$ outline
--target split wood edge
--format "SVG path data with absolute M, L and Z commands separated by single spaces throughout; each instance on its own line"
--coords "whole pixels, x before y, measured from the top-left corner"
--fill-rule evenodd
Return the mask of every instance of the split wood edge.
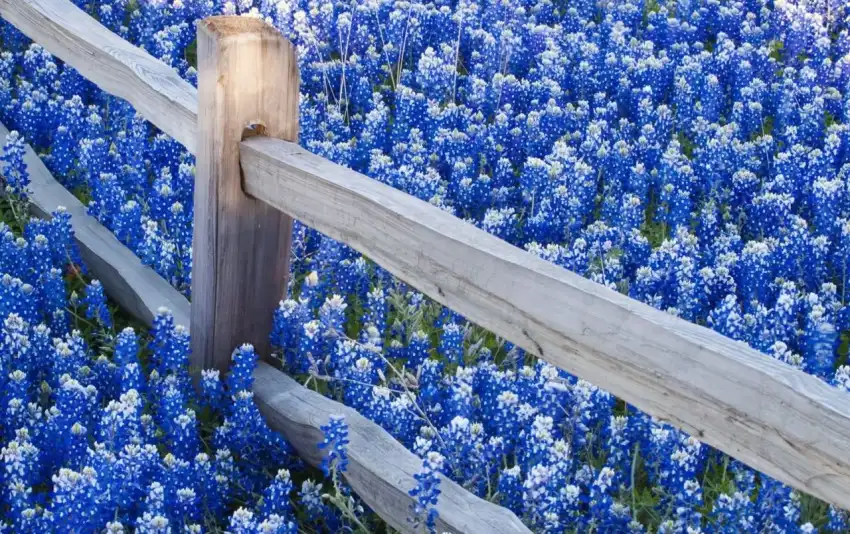
M 112 32 L 67 0 L 0 0 L 0 16 L 10 22 L 31 39 L 74 68 L 105 91 L 128 101 L 143 116 L 194 153 L 197 142 L 197 92 L 193 86 L 181 78 L 175 70 Z
M 323 439 L 323 432 L 318 428 L 326 423 L 333 414 L 344 415 L 349 429 L 349 463 L 345 476 L 354 491 L 392 527 L 403 532 L 415 532 L 408 520 L 413 499 L 406 493 L 415 486 L 414 475 L 421 469 L 422 460 L 410 453 L 406 447 L 391 437 L 381 428 L 352 409 L 330 400 L 322 395 L 306 388 L 268 364 L 260 363 L 255 375 L 254 393 L 260 409 L 272 427 L 281 429 L 302 457 L 315 466 L 320 465 L 323 453 L 314 445 Z M 478 498 L 454 482 L 441 475 L 438 505 L 437 532 L 476 533 L 510 533 L 531 532 L 512 512 L 502 507 Z
M 150 324 L 161 306 L 171 310 L 178 324 L 188 324 L 189 316 L 188 301 L 149 266 L 145 266 L 137 256 L 116 238 L 114 234 L 89 214 L 79 200 L 54 178 L 42 161 L 27 143 L 24 159 L 30 178 L 30 204 L 32 212 L 38 217 L 49 218 L 53 212 L 62 206 L 71 216 L 71 224 L 83 260 L 103 285 L 105 290 L 121 307 L 146 324 Z M 9 133 L 8 129 L 0 122 L 0 153 Z
M 256 18 L 223 16 L 208 18 L 198 23 L 198 139 L 194 197 L 193 253 L 191 327 L 195 334 L 192 338 L 192 363 L 198 368 L 217 368 L 223 373 L 229 369 L 231 350 L 244 343 L 251 343 L 260 354 L 268 354 L 274 311 L 286 294 L 292 233 L 292 218 L 267 204 L 245 195 L 241 183 L 239 143 L 250 125 L 272 137 L 297 141 L 298 123 L 299 74 L 295 49 L 278 31 Z

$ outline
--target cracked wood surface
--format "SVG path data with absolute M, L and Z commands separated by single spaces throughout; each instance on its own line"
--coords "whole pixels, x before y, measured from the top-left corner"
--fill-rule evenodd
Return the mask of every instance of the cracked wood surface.
M 177 72 L 145 51 L 122 39 L 67 0 L 0 0 L 0 16 L 15 26 L 23 33 L 79 72 L 106 92 L 126 100 L 149 121 L 184 145 L 191 153 L 195 154 L 197 142 L 197 92 L 192 85 L 181 78 Z
M 415 486 L 414 475 L 421 469 L 422 461 L 379 427 L 350 408 L 335 403 L 318 393 L 303 387 L 291 378 L 267 364 L 261 363 L 255 374 L 254 392 L 260 409 L 272 427 L 286 429 L 285 433 L 301 456 L 314 466 L 319 466 L 324 453 L 314 446 L 324 438 L 319 426 L 326 424 L 333 414 L 344 415 L 349 428 L 349 465 L 345 476 L 355 492 L 394 528 L 403 532 L 416 532 L 407 520 L 413 500 L 407 492 Z M 441 475 L 438 507 L 437 532 L 470 533 L 523 533 L 530 532 L 513 513 L 502 507 L 479 499 L 457 484 Z
M 198 144 L 194 198 L 192 289 L 192 363 L 201 368 L 218 368 L 223 374 L 228 369 L 232 348 L 250 342 L 260 354 L 267 354 L 274 310 L 286 294 L 293 220 L 278 210 L 245 194 L 241 182 L 239 144 L 248 125 L 256 125 L 271 137 L 298 140 L 299 71 L 294 47 L 277 30 L 255 17 L 209 17 L 197 25 L 199 91 Z
M 145 118 L 180 142 L 194 155 L 198 150 L 198 92 L 174 71 L 145 52 L 122 40 L 66 0 L 0 0 L 0 16 L 109 93 L 129 101 Z M 255 398 L 273 429 L 282 433 L 311 464 L 319 466 L 322 452 L 316 446 L 322 438 L 320 426 L 327 423 L 328 414 L 346 413 L 351 434 L 359 437 L 349 445 L 349 454 L 358 459 L 352 471 L 345 475 L 352 487 L 361 491 L 364 502 L 401 532 L 413 533 L 412 525 L 406 521 L 413 499 L 407 492 L 417 484 L 413 476 L 422 462 L 379 426 L 339 403 L 310 391 L 267 364 L 261 364 L 256 373 L 258 386 L 272 384 L 272 388 L 258 388 Z M 62 204 L 72 213 L 72 220 L 83 255 L 94 276 L 101 280 L 107 293 L 136 318 L 149 325 L 160 306 L 167 306 L 174 314 L 176 323 L 189 327 L 190 305 L 187 299 L 147 267 L 114 237 L 111 232 L 85 213 L 85 209 L 73 195 L 56 182 L 35 154 L 28 150 L 26 159 L 31 171 L 34 211 L 42 217 Z M 437 506 L 440 516 L 438 527 L 447 532 L 518 533 L 531 532 L 508 510 L 477 497 L 446 478 Z
M 321 428 L 332 414 L 345 414 L 352 438 L 349 450 L 352 463 L 346 478 L 364 501 L 389 523 L 402 532 L 414 532 L 406 521 L 413 498 L 406 493 L 417 484 L 413 476 L 422 464 L 420 460 L 379 426 L 339 403 L 307 389 L 270 365 L 261 363 L 255 373 L 255 399 L 271 428 L 283 434 L 307 462 L 318 467 L 325 452 L 316 446 L 323 438 Z M 30 173 L 32 212 L 40 217 L 47 217 L 60 206 L 71 214 L 71 220 L 82 255 L 93 276 L 102 282 L 108 295 L 134 317 L 150 327 L 159 307 L 167 307 L 174 315 L 175 323 L 189 327 L 190 302 L 118 241 L 110 231 L 86 213 L 82 203 L 55 180 L 28 144 L 24 160 Z M 526 533 L 531 532 L 507 509 L 480 499 L 449 479 L 444 479 L 437 507 L 441 517 L 438 523 L 441 532 Z M 0 148 L 10 132 L 0 123 Z

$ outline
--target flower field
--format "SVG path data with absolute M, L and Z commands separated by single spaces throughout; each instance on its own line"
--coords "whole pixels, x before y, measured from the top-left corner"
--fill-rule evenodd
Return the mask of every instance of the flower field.
M 850 8 L 841 0 L 353 0 L 73 0 L 87 14 L 197 84 L 195 22 L 216 13 L 264 18 L 297 46 L 301 79 L 300 144 L 312 152 L 421 199 L 539 257 L 675 316 L 704 326 L 850 392 Z M 234 348 L 231 372 L 203 371 L 198 389 L 191 386 L 188 333 L 165 309 L 148 332 L 111 303 L 79 257 L 67 212 L 58 211 L 50 220 L 30 219 L 25 143 L 33 147 L 56 178 L 88 206 L 89 213 L 179 291 L 191 299 L 194 158 L 185 148 L 144 120 L 128 103 L 101 90 L 8 24 L 0 20 L 0 121 L 10 129 L 0 164 L 6 194 L 0 202 L 0 532 L 233 533 L 393 532 L 346 484 L 348 429 L 343 417 L 328 420 L 320 447 L 328 453 L 319 471 L 304 464 L 284 438 L 268 429 L 251 395 L 257 355 L 250 344 Z M 423 459 L 408 520 L 413 530 L 435 533 L 441 473 L 480 497 L 511 510 L 535 533 L 850 533 L 848 512 L 794 490 L 644 413 L 596 386 L 537 359 L 407 286 L 354 250 L 295 222 L 289 294 L 274 313 L 273 356 L 299 383 L 354 408 Z

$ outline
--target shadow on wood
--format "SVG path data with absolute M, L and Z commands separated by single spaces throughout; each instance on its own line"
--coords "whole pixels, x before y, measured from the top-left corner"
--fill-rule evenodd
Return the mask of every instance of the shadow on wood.
M 192 284 L 193 306 L 191 312 L 193 365 L 203 368 L 215 367 L 224 373 L 229 366 L 231 349 L 246 342 L 253 344 L 259 353 L 266 355 L 274 310 L 285 294 L 288 276 L 292 221 L 289 216 L 245 194 L 242 188 L 239 146 L 247 126 L 260 124 L 268 136 L 296 141 L 298 134 L 299 73 L 294 47 L 275 30 L 259 19 L 240 17 L 211 17 L 198 24 L 198 59 L 199 99 L 197 163 L 194 198 L 194 226 Z
M 674 318 L 537 258 L 428 205 L 311 154 L 292 143 L 257 137 L 241 143 L 241 162 L 245 176 L 245 188 L 251 195 L 364 253 L 392 273 L 475 322 L 540 357 L 615 394 L 626 401 L 787 484 L 845 508 L 850 508 L 850 395 L 705 328 Z M 104 89 L 135 104 L 145 117 L 196 153 L 198 100 L 196 91 L 168 67 L 109 32 L 66 0 L 0 0 L 0 14 Z M 245 273 L 234 280 L 216 273 L 208 280 L 242 284 L 258 284 Z M 232 118 L 245 121 L 242 127 L 264 119 L 235 113 Z M 101 271 L 122 271 L 104 260 Z M 100 232 L 88 238 L 94 248 Z M 226 313 L 242 313 L 256 309 L 248 307 Z M 269 286 L 269 293 L 279 293 L 277 286 Z M 225 160 L 233 168 L 232 152 Z M 231 265 L 226 276 L 235 276 Z

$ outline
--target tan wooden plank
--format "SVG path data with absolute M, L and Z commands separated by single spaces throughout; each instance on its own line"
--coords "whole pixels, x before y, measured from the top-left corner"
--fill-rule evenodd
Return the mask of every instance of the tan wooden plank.
M 304 459 L 315 466 L 319 466 L 324 452 L 314 446 L 324 438 L 319 426 L 326 424 L 332 415 L 344 415 L 349 428 L 349 464 L 345 476 L 352 488 L 363 500 L 395 529 L 407 533 L 417 532 L 407 520 L 414 499 L 406 493 L 416 485 L 413 475 L 420 470 L 422 462 L 381 428 L 356 412 L 302 386 L 285 374 L 266 364 L 261 364 L 255 373 L 255 398 L 268 423 L 286 436 Z M 509 510 L 476 497 L 454 482 L 441 476 L 441 493 L 438 500 L 437 532 L 470 533 L 525 533 L 531 531 Z
M 105 91 L 128 101 L 147 119 L 182 144 L 193 154 L 196 149 L 197 113 L 197 98 L 195 88 L 181 78 L 175 70 L 119 37 L 67 0 L 0 0 L 0 16 L 10 22 L 31 39 L 74 68 Z
M 142 264 L 139 258 L 116 238 L 113 233 L 88 214 L 80 201 L 55 179 L 32 149 L 27 145 L 24 159 L 30 176 L 31 208 L 36 216 L 47 218 L 61 206 L 71 215 L 71 222 L 83 260 L 96 278 L 100 280 L 109 295 L 130 314 L 149 325 L 160 307 L 166 307 L 172 310 L 178 324 L 189 324 L 189 306 L 185 298 L 151 268 Z M 9 133 L 6 127 L 0 123 L 0 153 Z
M 701 440 L 790 485 L 845 508 L 850 508 L 850 395 L 722 335 L 654 309 L 525 252 L 429 204 L 313 154 L 295 144 L 267 138 L 250 138 L 241 144 L 245 191 L 366 255 L 398 277 L 443 304 L 541 358 L 587 380 Z
M 264 355 L 267 351 L 274 310 L 285 294 L 288 275 L 292 219 L 270 206 L 244 194 L 241 184 L 239 144 L 248 125 L 257 125 L 256 131 L 277 138 L 296 140 L 298 135 L 299 72 L 294 48 L 279 32 L 259 19 L 242 17 L 211 17 L 198 24 L 199 94 L 199 141 L 196 166 L 192 288 L 192 358 L 195 365 L 228 370 L 232 349 L 242 343 L 251 343 Z

